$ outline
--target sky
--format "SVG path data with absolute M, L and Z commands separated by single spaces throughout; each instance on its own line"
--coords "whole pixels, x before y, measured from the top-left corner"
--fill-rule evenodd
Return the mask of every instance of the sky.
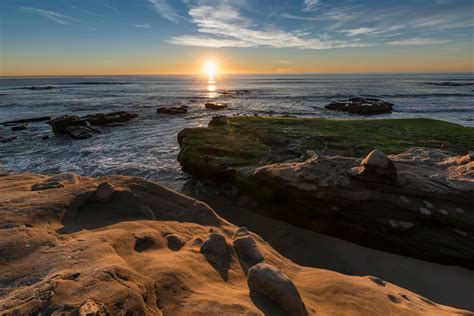
M 220 73 L 297 73 L 310 72 L 323 73 L 424 72 L 474 72 L 474 0 L 399 0 L 395 1 L 367 0 L 162 0 L 0 0 L 0 76 L 62 75 L 177 74 L 202 72 L 206 60 L 214 60 Z

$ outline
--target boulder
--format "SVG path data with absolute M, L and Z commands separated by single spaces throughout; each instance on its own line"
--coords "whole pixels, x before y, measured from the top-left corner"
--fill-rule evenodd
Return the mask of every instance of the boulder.
M 94 199 L 97 201 L 107 201 L 112 195 L 115 191 L 115 188 L 111 183 L 107 182 L 102 182 L 97 188 L 94 194 Z
M 85 127 L 89 127 L 90 125 L 87 121 L 83 120 L 78 116 L 71 116 L 66 115 L 53 119 L 49 121 L 48 122 L 52 127 L 54 133 L 59 134 L 67 135 L 69 134 L 67 130 L 66 129 L 70 127 L 75 127 L 80 126 Z
M 382 152 L 378 150 L 373 150 L 362 160 L 361 165 L 362 168 L 361 173 L 364 176 L 384 179 L 390 182 L 395 182 L 397 178 L 397 172 L 395 166 L 391 160 Z
M 179 114 L 184 114 L 188 112 L 188 107 L 186 106 L 180 106 L 178 107 L 162 107 L 157 109 L 157 113 L 164 114 L 176 115 Z
M 290 315 L 293 316 L 302 316 L 307 315 L 306 309 L 301 297 L 294 283 L 280 270 L 266 263 L 259 263 L 250 268 L 247 278 L 248 287 L 251 293 L 257 293 L 263 295 L 274 302 Z
M 204 104 L 207 109 L 218 110 L 220 110 L 228 107 L 227 106 L 227 105 L 223 103 L 209 102 Z
M 206 258 L 209 262 L 218 268 L 227 270 L 230 266 L 230 255 L 231 253 L 230 248 L 225 238 L 222 234 L 216 233 L 211 233 L 201 246 L 200 251 Z
M 244 262 L 247 266 L 249 268 L 265 260 L 262 254 L 255 241 L 245 227 L 242 227 L 235 233 L 233 241 L 233 246 L 240 260 Z
M 348 100 L 340 101 L 335 101 L 324 107 L 329 110 L 339 111 L 351 113 L 353 114 L 368 115 L 391 113 L 393 108 L 393 104 L 379 99 L 367 98 L 352 98 Z
M 175 234 L 170 234 L 166 236 L 168 247 L 170 250 L 177 251 L 181 249 L 184 243 L 184 242 L 181 238 L 181 237 Z

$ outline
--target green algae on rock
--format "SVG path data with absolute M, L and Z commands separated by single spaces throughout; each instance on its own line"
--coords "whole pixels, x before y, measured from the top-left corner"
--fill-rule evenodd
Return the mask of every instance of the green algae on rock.
M 354 120 L 242 117 L 215 117 L 207 128 L 185 129 L 178 136 L 181 149 L 178 159 L 185 170 L 197 178 L 215 183 L 219 187 L 233 186 L 240 193 L 250 196 L 260 204 L 257 211 L 304 228 L 324 233 L 371 247 L 444 264 L 452 264 L 474 268 L 474 250 L 472 242 L 474 225 L 474 160 L 468 152 L 474 148 L 474 129 L 440 121 L 424 119 L 382 120 Z M 393 170 L 366 170 L 371 166 L 360 159 L 376 148 Z M 463 209 L 462 215 L 455 210 L 459 208 Z

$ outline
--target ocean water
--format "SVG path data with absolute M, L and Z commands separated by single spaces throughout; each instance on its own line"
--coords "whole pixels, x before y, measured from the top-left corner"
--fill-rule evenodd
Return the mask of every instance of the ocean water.
M 357 96 L 380 98 L 395 104 L 393 113 L 376 117 L 388 118 L 426 117 L 444 120 L 466 126 L 474 126 L 474 74 L 405 75 L 233 75 L 221 76 L 211 79 L 201 76 L 132 76 L 0 78 L 0 122 L 9 120 L 43 116 L 84 115 L 102 112 L 127 111 L 139 113 L 139 117 L 120 127 L 102 128 L 102 133 L 86 140 L 75 140 L 54 136 L 49 125 L 44 122 L 29 123 L 26 130 L 13 132 L 11 127 L 0 125 L 0 135 L 17 137 L 14 141 L 0 144 L 0 158 L 3 168 L 14 171 L 26 171 L 50 174 L 69 171 L 88 176 L 115 174 L 135 175 L 159 181 L 178 190 L 189 177 L 181 171 L 176 159 L 179 150 L 177 135 L 183 128 L 205 126 L 214 115 L 292 115 L 306 117 L 361 117 L 325 110 L 324 106 L 332 101 Z M 161 106 L 189 105 L 189 114 L 178 116 L 157 114 L 155 110 Z M 217 112 L 205 108 L 203 104 L 210 101 L 227 103 L 229 108 Z M 249 91 L 238 95 L 221 95 L 218 91 L 242 89 Z M 53 85 L 53 90 L 31 90 L 30 86 L 40 86 Z M 446 82 L 453 84 L 439 85 Z M 46 134 L 51 137 L 43 139 Z

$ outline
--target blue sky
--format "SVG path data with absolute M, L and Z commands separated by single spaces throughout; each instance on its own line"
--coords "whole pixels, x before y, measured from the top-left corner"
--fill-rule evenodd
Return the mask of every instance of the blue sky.
M 383 63 L 391 62 L 391 67 L 386 66 L 386 71 L 410 69 L 417 70 L 417 64 L 425 62 L 426 69 L 445 71 L 473 70 L 474 0 L 413 0 L 409 1 L 299 0 L 286 1 L 254 0 L 215 1 L 209 0 L 41 0 L 4 0 L 0 2 L 1 26 L 1 63 L 4 74 L 27 73 L 25 64 L 35 73 L 47 72 L 47 67 L 57 67 L 50 72 L 57 72 L 59 67 L 73 72 L 78 65 L 90 71 L 100 69 L 127 73 L 154 72 L 177 72 L 194 71 L 198 63 L 184 61 L 207 55 L 216 55 L 229 70 L 305 71 L 354 69 L 344 64 L 350 62 L 368 66 L 371 60 L 383 71 Z

